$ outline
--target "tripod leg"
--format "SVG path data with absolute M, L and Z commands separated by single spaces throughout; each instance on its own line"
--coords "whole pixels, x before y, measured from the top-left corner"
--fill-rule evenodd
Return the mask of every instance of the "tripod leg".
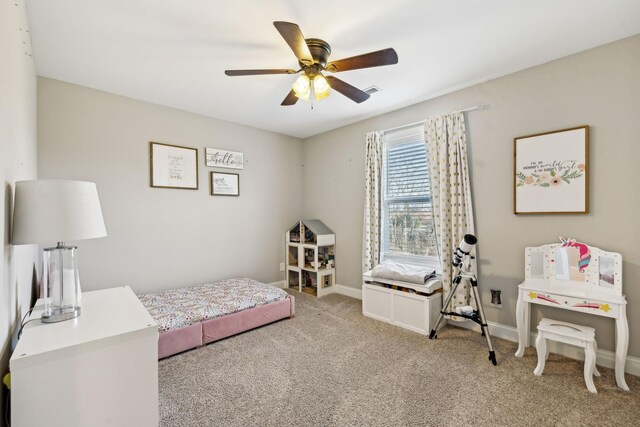
M 493 349 L 489 332 L 488 327 L 479 295 L 477 287 L 477 279 L 473 278 L 470 280 L 474 296 L 479 313 L 481 322 L 481 329 L 486 339 L 489 350 L 489 359 L 495 367 L 497 363 L 494 350 Z
M 447 297 L 443 303 L 439 316 L 435 325 L 430 332 L 429 339 L 437 338 L 436 332 L 446 312 L 447 307 L 448 307 L 451 300 L 456 291 L 459 284 L 461 280 L 461 276 L 459 275 L 455 277 L 453 282 L 454 286 L 450 291 Z

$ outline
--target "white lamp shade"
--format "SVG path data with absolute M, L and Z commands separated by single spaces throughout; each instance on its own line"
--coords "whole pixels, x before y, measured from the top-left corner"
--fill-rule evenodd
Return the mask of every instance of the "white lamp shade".
M 38 243 L 42 244 L 98 238 L 106 236 L 106 231 L 95 183 L 78 181 L 60 180 L 16 181 L 12 241 L 14 245 Z

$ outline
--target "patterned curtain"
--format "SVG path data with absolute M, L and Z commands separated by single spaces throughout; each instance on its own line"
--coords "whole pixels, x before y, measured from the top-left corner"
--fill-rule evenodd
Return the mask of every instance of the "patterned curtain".
M 380 217 L 381 210 L 382 158 L 382 146 L 381 142 L 382 136 L 381 132 L 373 131 L 366 134 L 365 175 L 365 196 L 363 230 L 363 272 L 369 271 L 379 263 L 380 257 L 380 236 L 381 232 Z
M 431 118 L 425 120 L 425 141 L 429 162 L 432 202 L 435 226 L 443 272 L 443 298 L 446 298 L 451 289 L 454 270 L 451 263 L 453 252 L 465 234 L 475 234 L 474 228 L 466 145 L 466 132 L 463 112 L 458 112 Z M 475 301 L 470 305 L 470 287 L 468 283 L 462 282 L 452 300 L 450 309 L 453 310 L 456 306 L 473 305 L 475 310 Z M 476 266 L 474 261 L 472 268 L 475 272 Z

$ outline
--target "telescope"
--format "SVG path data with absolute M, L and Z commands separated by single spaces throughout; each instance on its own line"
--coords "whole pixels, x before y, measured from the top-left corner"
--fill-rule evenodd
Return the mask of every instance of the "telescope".
M 457 270 L 452 281 L 452 287 L 449 292 L 444 301 L 438 318 L 434 327 L 429 334 L 429 339 L 433 339 L 437 338 L 437 331 L 440 324 L 445 316 L 453 316 L 460 317 L 471 320 L 480 325 L 482 334 L 486 339 L 489 352 L 489 360 L 495 367 L 497 364 L 496 357 L 492 345 L 487 322 L 479 296 L 477 278 L 473 271 L 467 271 L 463 265 L 463 261 L 469 256 L 473 248 L 477 242 L 477 238 L 471 234 L 466 234 L 454 252 L 453 257 L 452 264 Z M 477 309 L 473 311 L 473 307 L 469 305 L 458 307 L 450 306 L 451 301 L 457 290 L 463 278 L 468 279 L 471 285 L 472 294 L 475 300 Z
M 452 265 L 457 268 L 461 266 L 463 261 L 465 257 L 469 255 L 471 251 L 477 242 L 477 238 L 471 234 L 466 234 L 458 246 L 455 250 L 453 256 Z

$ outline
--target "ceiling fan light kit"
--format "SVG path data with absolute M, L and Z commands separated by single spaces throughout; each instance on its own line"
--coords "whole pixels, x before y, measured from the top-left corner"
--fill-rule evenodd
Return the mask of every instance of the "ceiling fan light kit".
M 311 83 L 309 78 L 305 73 L 297 78 L 292 87 L 293 90 L 298 98 L 308 100 L 310 95 L 311 87 Z
M 326 79 L 322 74 L 319 74 L 314 77 L 313 84 L 315 99 L 320 100 L 326 98 L 329 94 L 331 89 Z
M 368 99 L 371 95 L 333 76 L 323 76 L 322 71 L 333 73 L 358 69 L 397 64 L 399 59 L 393 47 L 331 62 L 327 62 L 331 52 L 331 46 L 323 40 L 314 38 L 305 39 L 298 25 L 289 22 L 275 21 L 273 24 L 292 50 L 296 57 L 301 68 L 297 71 L 292 69 L 225 70 L 225 75 L 230 76 L 239 76 L 277 74 L 295 74 L 303 72 L 292 85 L 292 89 L 282 102 L 282 106 L 294 105 L 299 98 L 308 101 L 320 100 L 329 96 L 331 89 L 335 90 L 355 102 L 360 103 Z
M 292 87 L 294 92 L 297 97 L 306 101 L 320 100 L 326 98 L 329 94 L 331 89 L 325 77 L 321 74 L 317 74 L 311 79 L 307 74 L 303 74 L 297 78 Z

